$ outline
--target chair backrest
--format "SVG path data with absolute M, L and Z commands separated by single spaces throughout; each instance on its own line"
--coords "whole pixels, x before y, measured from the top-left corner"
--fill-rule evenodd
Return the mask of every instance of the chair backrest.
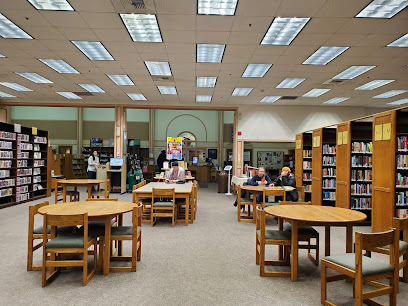
M 154 198 L 161 198 L 159 197 L 166 198 L 173 198 L 174 201 L 175 197 L 175 188 L 164 189 L 152 188 L 152 201 L 154 201 Z
M 406 214 L 403 219 L 398 218 L 394 218 L 393 221 L 393 226 L 398 232 L 399 234 L 402 230 L 403 234 L 403 241 L 408 242 L 408 216 Z
M 256 230 L 260 230 L 261 235 L 260 233 L 261 240 L 265 240 L 265 217 L 266 219 L 264 208 L 259 205 L 257 205 L 256 210 L 256 217 L 255 215 L 256 221 Z
M 299 202 L 283 201 L 279 201 L 279 203 L 278 201 L 279 205 L 311 205 L 311 204 L 310 200 L 309 202 L 303 202 L 297 201 Z
M 107 201 L 105 202 L 114 201 L 118 201 L 118 199 L 116 198 L 99 198 L 101 199 L 95 198 L 88 198 L 84 200 L 89 201 L 105 201 L 103 202 Z
M 142 204 L 138 204 L 133 208 L 132 221 L 133 227 L 137 227 L 137 226 L 141 227 L 142 225 L 142 209 L 143 205 Z
M 147 181 L 145 180 L 144 179 L 141 183 L 143 184 L 140 186 L 143 186 L 147 184 Z
M 49 205 L 49 202 L 47 201 L 41 203 L 29 206 L 29 233 L 32 233 L 34 228 L 34 217 L 38 212 L 39 209 L 44 206 Z
M 53 226 L 79 226 L 83 225 L 84 231 L 84 247 L 88 241 L 88 212 L 83 214 L 67 215 L 56 215 L 44 214 L 43 235 L 44 246 L 47 241 L 47 229 L 48 225 Z M 53 235 L 53 233 L 50 234 Z
M 239 200 L 241 197 L 242 190 L 241 192 L 241 187 L 242 186 L 238 185 L 237 190 L 237 196 Z
M 107 193 L 108 191 L 108 194 L 111 190 L 110 179 L 106 179 L 108 180 L 105 180 L 105 193 Z
M 62 181 L 66 181 L 65 177 L 64 179 L 60 179 L 56 181 L 57 189 L 60 188 L 62 188 L 62 185 L 59 183 Z
M 305 201 L 305 187 L 303 186 L 296 186 L 296 191 L 297 189 L 299 201 Z

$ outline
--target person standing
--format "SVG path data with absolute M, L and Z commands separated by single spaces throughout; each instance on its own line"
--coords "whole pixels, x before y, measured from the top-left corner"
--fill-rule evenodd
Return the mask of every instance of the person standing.
M 88 159 L 88 164 L 87 171 L 88 179 L 96 179 L 96 176 L 97 168 L 99 164 L 99 159 L 96 149 Z M 93 185 L 92 187 L 92 191 L 95 191 L 95 189 Z
M 160 172 L 163 167 L 164 161 L 166 161 L 166 151 L 164 150 L 163 149 L 157 159 L 157 164 Z
M 289 192 L 286 197 L 287 202 L 288 201 L 297 202 L 298 200 L 298 193 L 296 189 L 296 181 L 296 180 L 289 167 L 283 167 L 282 170 L 281 175 L 277 177 L 273 183 L 269 185 L 272 186 L 290 186 L 294 188 L 295 188 L 294 190 Z

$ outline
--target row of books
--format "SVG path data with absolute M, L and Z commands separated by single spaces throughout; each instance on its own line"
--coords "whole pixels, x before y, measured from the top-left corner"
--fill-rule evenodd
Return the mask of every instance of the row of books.
M 32 168 L 28 168 L 24 169 L 17 169 L 17 176 L 25 176 L 32 175 Z
M 322 187 L 325 188 L 336 188 L 336 179 L 324 179 L 322 182 Z
M 310 161 L 303 161 L 303 169 L 312 169 L 312 162 Z
M 41 182 L 41 176 L 33 176 L 33 183 L 36 183 Z
M 0 158 L 12 159 L 13 157 L 13 151 L 0 151 Z
M 408 191 L 403 191 L 405 192 L 397 192 L 396 195 L 396 204 L 399 205 L 408 205 Z
M 304 185 L 305 188 L 305 192 L 312 192 L 312 185 Z
M 372 167 L 372 156 L 352 156 L 351 159 L 351 166 L 354 167 Z
M 28 159 L 29 157 L 29 152 L 24 152 L 18 151 L 17 154 L 17 158 L 22 159 Z
M 34 143 L 39 143 L 46 144 L 47 142 L 47 137 L 34 136 Z
M 373 147 L 372 142 L 367 143 L 363 142 L 353 142 L 351 145 L 352 152 L 353 152 L 372 153 L 373 149 Z
M 396 173 L 396 185 L 399 186 L 408 186 L 408 177 L 404 176 L 400 173 Z
M 371 181 L 372 179 L 372 170 L 351 170 L 351 180 L 354 181 Z
M 4 141 L 0 141 L 0 149 L 12 149 L 12 142 Z
M 327 144 L 324 144 L 322 150 L 323 148 L 323 154 L 336 154 L 336 146 L 332 146 Z
M 0 160 L 0 168 L 11 168 L 12 166 L 12 161 L 10 160 Z
M 41 174 L 41 168 L 34 168 L 33 175 L 36 175 Z
M 27 177 L 17 177 L 17 186 L 23 185 L 26 184 L 30 184 L 32 181 L 31 177 L 29 176 Z
M 396 160 L 397 168 L 407 168 L 408 166 L 408 156 L 406 155 L 402 155 L 398 154 L 396 157 Z
M 34 152 L 34 159 L 41 159 L 41 152 Z
M 322 175 L 325 176 L 334 176 L 332 177 L 336 176 L 336 168 L 324 168 L 322 171 Z
M 15 186 L 15 180 L 14 178 L 12 179 L 8 179 L 0 180 L 0 186 L 1 188 L 6 187 Z
M 0 170 L 0 178 L 6 178 L 10 176 L 10 170 Z
M 17 145 L 17 149 L 20 150 L 29 150 L 27 151 L 33 150 L 33 144 L 29 143 L 18 143 Z
M 355 209 L 368 210 L 372 208 L 372 199 L 370 198 L 352 198 L 351 201 L 351 209 Z
M 312 157 L 312 150 L 303 150 L 303 157 Z
M 335 192 L 331 192 L 325 191 L 327 192 L 323 192 L 323 200 L 331 200 L 335 201 L 336 197 L 335 199 Z
M 14 133 L 4 131 L 0 131 L 0 139 L 12 140 L 16 140 L 16 134 Z
M 26 185 L 24 186 L 16 187 L 16 192 L 17 194 L 22 193 L 28 192 L 28 185 Z
M 30 194 L 28 193 L 22 193 L 24 194 L 20 194 L 16 195 L 16 202 L 20 202 L 25 201 L 29 199 L 30 199 Z
M 303 180 L 311 180 L 312 178 L 312 174 L 310 173 L 303 173 Z
M 323 156 L 322 162 L 323 160 L 323 166 L 335 166 L 336 164 L 336 156 Z
M 34 167 L 41 167 L 45 166 L 45 160 L 34 160 Z
M 33 191 L 42 190 L 44 189 L 42 185 L 40 184 L 34 184 L 33 187 Z
M 4 197 L 9 196 L 13 194 L 13 188 L 9 188 L 5 189 L 1 189 L 0 192 L 0 197 Z
M 400 150 L 408 150 L 408 143 L 407 143 L 408 141 L 407 136 L 400 136 L 398 137 L 397 138 L 397 149 Z
M 408 213 L 408 209 L 397 209 L 397 216 L 398 218 L 402 218 L 406 216 Z
M 352 184 L 351 187 L 351 194 L 354 195 L 371 195 L 372 193 L 372 184 Z
M 29 142 L 29 135 L 25 134 L 18 134 L 17 139 L 17 141 L 22 142 Z
M 28 163 L 28 160 L 17 160 L 17 166 L 18 168 L 27 167 Z
M 34 151 L 40 151 L 41 149 L 40 150 L 40 145 L 38 144 L 34 144 Z

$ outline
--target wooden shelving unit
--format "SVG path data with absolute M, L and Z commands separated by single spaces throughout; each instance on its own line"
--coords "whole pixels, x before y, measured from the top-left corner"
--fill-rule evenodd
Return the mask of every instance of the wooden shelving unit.
M 87 168 L 88 160 L 89 157 L 95 149 L 98 153 L 100 164 L 105 164 L 109 161 L 111 157 L 114 157 L 114 147 L 95 147 L 85 146 L 83 147 L 82 148 L 82 155 L 84 156 L 85 162 L 85 169 Z
M 396 112 L 396 162 L 395 167 L 396 171 L 395 180 L 395 211 L 394 216 L 398 217 L 402 217 L 406 214 L 408 214 L 408 111 L 401 110 Z
M 311 201 L 312 191 L 311 185 L 312 183 L 312 132 L 306 132 L 304 133 L 300 133 L 296 135 L 295 163 L 295 174 L 296 182 L 297 186 L 305 186 L 305 201 Z
M 84 155 L 74 155 L 72 158 L 72 165 L 73 177 L 76 178 L 85 178 L 87 177 L 85 160 L 84 157 Z

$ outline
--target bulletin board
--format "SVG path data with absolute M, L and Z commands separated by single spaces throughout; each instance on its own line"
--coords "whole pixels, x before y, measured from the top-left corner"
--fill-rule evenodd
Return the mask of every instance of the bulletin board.
M 257 167 L 263 167 L 267 170 L 272 169 L 281 169 L 283 166 L 283 160 L 284 152 L 282 151 L 274 151 L 270 152 L 264 151 L 258 151 L 257 154 Z

